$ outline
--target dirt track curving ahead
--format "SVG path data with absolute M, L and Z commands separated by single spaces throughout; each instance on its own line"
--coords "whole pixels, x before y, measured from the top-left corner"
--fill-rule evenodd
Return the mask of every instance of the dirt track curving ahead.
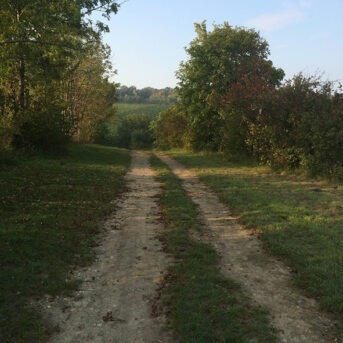
M 250 299 L 270 311 L 272 325 L 278 330 L 281 343 L 316 343 L 339 342 L 343 341 L 332 335 L 334 324 L 325 314 L 321 313 L 316 301 L 303 295 L 299 289 L 294 286 L 290 270 L 282 263 L 265 252 L 261 242 L 253 232 L 243 227 L 232 215 L 229 208 L 220 201 L 213 191 L 199 181 L 195 174 L 168 156 L 159 154 L 159 158 L 163 160 L 183 182 L 185 188 L 188 194 L 199 207 L 200 214 L 206 226 L 204 239 L 215 247 L 221 258 L 221 270 L 224 275 L 239 282 L 242 286 L 243 290 Z

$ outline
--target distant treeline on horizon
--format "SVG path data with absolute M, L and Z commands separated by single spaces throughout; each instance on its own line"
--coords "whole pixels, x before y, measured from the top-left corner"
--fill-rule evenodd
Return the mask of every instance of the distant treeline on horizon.
M 118 102 L 123 103 L 148 103 L 155 104 L 166 103 L 171 104 L 176 102 L 177 97 L 174 88 L 167 87 L 162 89 L 157 89 L 150 87 L 146 87 L 138 90 L 135 86 L 129 86 L 122 85 L 116 89 L 116 93 Z

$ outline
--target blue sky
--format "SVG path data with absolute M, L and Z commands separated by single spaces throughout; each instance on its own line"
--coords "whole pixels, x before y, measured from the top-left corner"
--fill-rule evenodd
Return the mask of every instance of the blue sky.
M 180 62 L 188 58 L 184 49 L 195 36 L 194 23 L 206 20 L 210 31 L 213 23 L 220 24 L 226 21 L 233 25 L 256 29 L 269 42 L 271 53 L 270 58 L 276 67 L 283 68 L 288 79 L 300 71 L 306 74 L 324 73 L 324 79 L 343 81 L 343 0 L 207 0 L 129 0 L 123 3 L 117 15 L 113 16 L 109 24 L 111 32 L 103 37 L 112 50 L 112 61 L 117 73 L 113 81 L 129 86 L 134 85 L 139 88 L 150 86 L 155 88 L 174 87 L 177 82 L 175 74 Z

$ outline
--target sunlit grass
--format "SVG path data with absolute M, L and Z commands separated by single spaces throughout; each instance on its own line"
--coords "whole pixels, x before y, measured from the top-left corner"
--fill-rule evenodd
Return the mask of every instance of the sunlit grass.
M 54 295 L 67 292 L 75 287 L 75 282 L 66 281 L 72 265 L 88 264 L 94 257 L 92 247 L 96 246 L 96 234 L 99 230 L 99 222 L 112 209 L 111 200 L 115 199 L 123 184 L 123 176 L 128 166 L 129 158 L 127 151 L 104 147 L 79 145 L 71 147 L 69 154 L 63 157 L 36 156 L 11 158 L 8 155 L 0 170 L 0 342 L 39 342 L 47 335 L 48 329 L 38 314 L 28 306 L 28 301 L 49 294 Z
M 227 203 L 244 224 L 251 228 L 258 229 L 267 248 L 277 255 L 282 257 L 293 269 L 296 282 L 311 295 L 317 299 L 324 309 L 334 312 L 339 318 L 343 318 L 343 185 L 308 179 L 302 176 L 278 174 L 266 167 L 258 166 L 250 162 L 231 162 L 227 160 L 220 154 L 192 154 L 184 152 L 179 152 L 172 155 L 197 172 L 201 180 L 214 189 L 223 201 Z

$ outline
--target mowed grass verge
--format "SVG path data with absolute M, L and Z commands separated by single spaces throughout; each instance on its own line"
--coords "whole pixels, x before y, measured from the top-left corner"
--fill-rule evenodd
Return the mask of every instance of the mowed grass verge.
M 28 305 L 30 300 L 41 297 L 46 294 L 53 295 L 65 293 L 75 288 L 76 284 L 67 280 L 72 266 L 88 264 L 94 257 L 92 248 L 97 244 L 97 234 L 100 229 L 99 223 L 113 208 L 110 202 L 115 199 L 123 184 L 123 176 L 128 167 L 130 159 L 127 151 L 92 145 L 76 145 L 71 147 L 67 155 L 63 157 L 32 156 L 28 157 L 2 159 L 0 166 L 0 266 L 0 342 L 39 342 L 45 339 L 50 330 L 36 312 Z
M 181 182 L 158 158 L 154 157 L 150 160 L 154 168 L 158 171 L 159 179 L 163 184 L 164 189 L 160 202 L 163 220 L 166 226 L 166 232 L 161 234 L 161 239 L 164 243 L 166 251 L 174 257 L 175 263 L 170 267 L 162 298 L 167 307 L 171 327 L 175 332 L 179 342 L 192 343 L 225 342 L 276 342 L 275 332 L 269 325 L 267 312 L 259 307 L 251 305 L 236 282 L 223 278 L 220 273 L 218 262 L 218 256 L 214 248 L 204 243 L 193 240 L 190 235 L 192 230 L 199 231 L 203 229 L 202 225 L 197 219 L 198 212 L 196 207 L 183 190 Z
M 261 232 L 261 236 L 267 247 L 275 254 L 282 257 L 294 269 L 294 276 L 297 284 L 318 300 L 323 308 L 336 314 L 341 322 L 343 317 L 343 185 L 308 179 L 304 177 L 287 174 L 283 175 L 274 172 L 268 167 L 258 166 L 251 163 L 234 163 L 227 160 L 220 154 L 195 154 L 183 152 L 171 154 L 185 165 L 197 172 L 201 180 L 217 192 L 222 200 L 228 204 L 243 224 L 251 228 L 257 229 Z

